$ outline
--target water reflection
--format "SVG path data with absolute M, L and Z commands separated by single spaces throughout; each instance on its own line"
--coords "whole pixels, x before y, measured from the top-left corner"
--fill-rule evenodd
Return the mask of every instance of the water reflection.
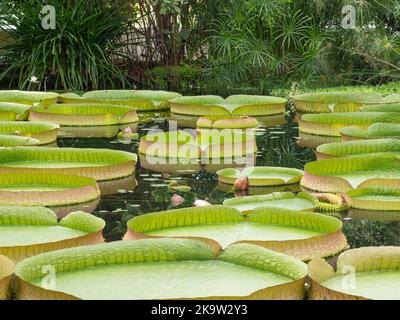
M 136 176 L 130 176 L 120 179 L 104 181 L 97 182 L 100 190 L 101 195 L 104 196 L 116 194 L 121 194 L 131 192 L 135 190 L 137 186 L 137 181 L 135 177 Z
M 219 170 L 226 168 L 236 168 L 254 164 L 255 160 L 255 155 L 251 155 L 244 157 L 229 159 L 229 163 L 224 163 L 223 159 L 187 159 L 187 161 L 180 161 L 184 159 L 179 159 L 159 157 L 145 155 L 140 153 L 139 155 L 140 165 L 141 168 L 155 172 L 166 173 L 177 175 L 190 175 L 198 173 L 202 170 L 212 173 L 216 173 Z

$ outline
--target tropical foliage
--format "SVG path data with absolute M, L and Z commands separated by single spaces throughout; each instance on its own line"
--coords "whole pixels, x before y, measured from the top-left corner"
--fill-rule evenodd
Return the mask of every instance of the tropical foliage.
M 6 67 L 1 75 L 3 81 L 20 87 L 45 86 L 80 90 L 89 88 L 122 87 L 128 84 L 139 87 L 176 90 L 185 93 L 217 93 L 222 95 L 238 93 L 261 94 L 269 93 L 272 88 L 283 87 L 290 88 L 293 83 L 300 87 L 352 84 L 377 84 L 399 80 L 400 60 L 400 5 L 398 0 L 333 1 L 279 0 L 264 1 L 206 0 L 121 0 L 117 1 L 101 0 L 80 1 L 58 1 L 56 5 L 57 25 L 56 30 L 43 30 L 38 12 L 44 4 L 40 1 L 23 0 L 19 1 L 3 1 L 0 6 L 1 28 L 7 31 L 12 40 L 0 54 Z M 344 5 L 352 5 L 355 9 L 354 29 L 345 29 L 342 24 L 345 16 L 342 12 Z M 40 83 L 35 85 L 27 80 L 35 75 Z
M 45 3 L 41 1 L 22 0 L 24 1 L 2 1 L 0 8 L 0 14 L 3 20 L 1 27 L 11 38 L 0 54 L 6 63 L 6 67 L 0 75 L 2 78 L 6 77 L 11 80 L 9 84 L 23 88 L 31 88 L 46 89 L 47 85 L 61 89 L 83 90 L 85 88 L 99 88 L 119 86 L 123 86 L 126 80 L 123 72 L 113 61 L 112 57 L 120 54 L 120 41 L 124 28 L 125 17 L 118 4 L 108 5 L 103 1 L 99 0 L 81 1 L 58 1 L 54 3 L 56 15 L 56 29 L 43 29 L 40 14 Z M 34 81 L 30 81 L 33 77 Z

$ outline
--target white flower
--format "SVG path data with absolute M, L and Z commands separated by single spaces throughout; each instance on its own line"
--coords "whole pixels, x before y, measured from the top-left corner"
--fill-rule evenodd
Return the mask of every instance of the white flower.
M 32 83 L 38 83 L 39 82 L 37 77 L 35 76 L 31 76 L 30 80 L 28 80 Z

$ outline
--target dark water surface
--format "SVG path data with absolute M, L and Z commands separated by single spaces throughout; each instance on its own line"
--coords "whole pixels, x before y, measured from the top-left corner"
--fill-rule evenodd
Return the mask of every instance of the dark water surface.
M 137 189 L 133 190 L 126 190 L 127 180 L 119 189 L 117 183 L 115 187 L 115 194 L 103 196 L 97 209 L 92 213 L 106 220 L 107 224 L 104 234 L 107 241 L 120 240 L 126 231 L 126 222 L 136 215 L 165 210 L 172 209 L 171 198 L 175 193 L 181 195 L 186 201 L 177 208 L 191 207 L 196 199 L 204 199 L 214 204 L 220 204 L 227 198 L 236 196 L 229 189 L 218 186 L 216 174 L 203 170 L 189 174 L 164 174 L 140 168 L 140 160 L 136 168 Z M 291 123 L 262 129 L 257 132 L 257 143 L 259 150 L 257 156 L 256 164 L 260 166 L 274 166 L 291 167 L 303 169 L 305 163 L 315 160 L 313 150 L 306 147 L 300 147 L 298 143 L 298 128 L 296 124 Z M 400 213 L 390 215 L 373 212 L 352 212 L 350 216 L 343 217 L 344 225 L 344 231 L 351 247 L 391 245 L 400 245 Z M 138 140 L 134 140 L 130 143 L 118 141 L 117 137 L 107 138 L 86 137 L 78 138 L 63 137 L 58 140 L 58 147 L 95 148 L 105 148 L 137 153 L 138 145 Z M 154 127 L 167 131 L 168 125 L 167 114 L 152 115 L 148 114 L 145 123 L 138 124 L 137 131 L 141 137 Z M 168 187 L 172 182 L 191 187 L 189 191 L 180 191 L 172 190 Z M 251 192 L 266 193 L 276 191 L 284 191 L 280 189 L 265 189 Z M 299 186 L 292 186 L 293 191 L 299 191 Z M 312 146 L 312 142 L 307 141 L 306 146 Z M 128 184 L 132 185 L 132 177 Z

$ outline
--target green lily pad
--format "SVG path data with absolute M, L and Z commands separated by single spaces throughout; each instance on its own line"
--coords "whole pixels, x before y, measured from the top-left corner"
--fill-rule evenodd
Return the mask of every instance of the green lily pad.
M 398 102 L 398 98 L 390 95 L 385 97 L 378 93 L 352 92 L 316 92 L 312 93 L 308 93 L 297 95 L 291 97 L 295 105 L 297 111 L 304 113 L 319 113 L 342 112 L 352 112 L 359 111 L 361 107 L 369 104 L 386 103 Z
M 302 116 L 301 120 L 298 120 L 299 124 L 299 130 L 304 133 L 327 136 L 340 136 L 340 130 L 345 127 L 352 126 L 356 126 L 366 130 L 372 123 L 400 123 L 400 113 L 382 112 L 351 112 L 347 113 L 334 113 L 306 114 Z
M 48 106 L 49 105 L 57 102 L 59 95 L 60 94 L 49 92 L 23 91 L 14 90 L 0 90 L 0 101 L 7 102 L 22 104 L 31 106 L 39 103 L 44 106 Z
M 297 196 L 292 193 L 288 192 L 276 192 L 266 195 L 262 195 L 248 196 L 226 199 L 223 203 L 223 205 L 234 208 L 246 214 L 249 213 L 256 208 L 265 206 L 270 207 L 274 207 L 285 208 L 295 210 L 302 210 L 313 211 L 315 207 L 316 199 L 306 193 L 301 192 Z
M 0 301 L 9 299 L 12 295 L 10 286 L 11 282 L 11 279 L 14 272 L 14 265 L 10 259 L 3 255 L 0 255 Z
M 356 189 L 348 191 L 345 196 L 348 202 L 352 208 L 364 210 L 385 211 L 400 211 L 400 189 L 390 188 L 366 188 L 364 189 Z
M 77 212 L 71 213 L 58 223 L 56 214 L 47 208 L 39 207 L 11 206 L 0 206 L 0 254 L 8 256 L 11 260 L 19 260 L 39 253 L 63 248 L 88 244 L 102 242 L 102 230 L 106 224 L 103 220 L 85 212 Z
M 349 141 L 337 143 L 331 143 L 318 146 L 316 150 L 317 158 L 318 160 L 327 158 L 355 156 L 368 155 L 368 156 L 377 155 L 387 154 L 400 155 L 400 140 L 394 139 L 376 139 L 372 140 L 359 140 Z
M 370 139 L 391 138 L 395 138 L 400 139 L 400 124 L 382 123 L 375 123 L 365 129 L 353 126 L 341 128 L 340 133 L 343 140 L 349 140 Z
M 189 159 L 230 158 L 253 154 L 257 151 L 257 148 L 254 134 L 239 132 L 235 132 L 231 130 L 221 131 L 215 129 L 202 131 L 200 133 L 194 132 L 194 136 L 188 132 L 184 131 L 150 133 L 140 139 L 139 153 L 154 157 L 169 158 L 178 158 L 178 163 L 186 163 L 180 159 Z
M 30 107 L 29 105 L 15 103 L 7 102 L 0 102 L 0 120 L 3 121 L 23 121 L 27 119 Z
M 366 112 L 400 112 L 400 101 L 399 103 L 379 104 L 368 105 L 361 107 L 361 111 Z
M 320 256 L 328 256 L 341 251 L 346 245 L 345 237 L 341 232 L 342 223 L 338 219 L 331 217 L 311 212 L 290 210 L 276 207 L 262 207 L 256 208 L 246 216 L 242 215 L 237 209 L 224 206 L 210 206 L 206 207 L 180 209 L 148 214 L 136 217 L 128 222 L 128 232 L 124 239 L 140 239 L 144 237 L 181 237 L 210 239 L 218 242 L 222 247 L 226 247 L 234 243 L 243 242 L 255 244 L 274 250 L 293 255 L 304 260 L 309 260 L 313 257 Z
M 307 273 L 306 265 L 292 257 L 255 246 L 243 244 L 232 246 L 216 257 L 214 250 L 201 241 L 186 239 L 150 239 L 138 241 L 125 241 L 63 250 L 42 254 L 20 262 L 16 267 L 16 273 L 21 287 L 17 294 L 17 298 L 23 299 L 29 296 L 38 299 L 117 299 L 124 300 L 147 299 L 197 299 L 201 298 L 214 299 L 302 299 L 304 292 L 304 279 Z M 52 290 L 43 284 L 42 266 L 49 265 L 55 266 L 56 288 Z
M 38 122 L 36 123 L 31 122 L 15 121 L 0 121 L 0 134 L 5 135 L 24 137 L 40 141 L 36 144 L 42 145 L 49 144 L 57 140 L 57 135 L 59 130 L 59 126 L 55 124 L 51 123 Z
M 2 174 L 0 182 L 0 205 L 43 206 L 49 207 L 56 206 L 60 206 L 83 203 L 92 201 L 100 197 L 100 192 L 95 179 L 84 177 L 60 175 L 42 174 L 22 174 L 14 173 L 12 174 Z
M 294 184 L 298 183 L 301 179 L 303 175 L 303 171 L 297 169 L 280 167 L 247 167 L 242 169 L 234 169 L 230 168 L 217 171 L 218 178 L 220 182 L 228 184 L 234 184 L 236 180 L 244 176 L 248 177 L 249 181 L 249 186 L 273 186 Z
M 5 147 L 24 146 L 35 146 L 39 144 L 39 140 L 27 137 L 21 137 L 17 136 L 5 135 L 0 134 L 0 147 Z
M 40 173 L 75 175 L 80 176 L 91 177 L 99 181 L 115 179 L 129 176 L 133 174 L 137 160 L 137 155 L 131 153 L 106 149 L 88 149 L 68 148 L 56 149 L 52 148 L 20 147 L 0 149 L 0 174 L 8 174 L 19 173 L 23 174 Z
M 55 104 L 45 108 L 41 106 L 31 108 L 29 116 L 29 121 L 42 122 L 50 122 L 65 126 L 98 126 L 124 124 L 134 123 L 139 121 L 137 112 L 130 107 L 110 104 L 79 104 Z
M 327 159 L 311 162 L 305 165 L 305 170 L 301 185 L 305 188 L 316 191 L 336 193 L 337 192 L 346 192 L 352 189 L 359 188 L 369 188 L 390 186 L 395 183 L 400 179 L 400 161 L 397 156 L 385 155 L 379 156 L 365 156 Z
M 398 289 L 400 282 L 400 247 L 364 247 L 346 251 L 340 255 L 337 261 L 336 270 L 324 260 L 316 260 L 309 263 L 309 274 L 312 280 L 310 293 L 309 295 L 311 299 L 336 300 L 340 299 L 357 300 L 369 299 L 382 300 L 400 300 L 400 293 Z
M 280 114 L 285 112 L 285 106 L 287 102 L 287 99 L 269 96 L 234 95 L 224 99 L 218 96 L 191 96 L 175 98 L 169 101 L 171 106 L 171 113 L 195 116 L 224 116 L 235 115 L 256 116 Z
M 254 128 L 258 126 L 258 120 L 252 117 L 242 116 L 207 116 L 199 118 L 196 124 L 197 128 L 214 129 L 245 129 Z
M 84 93 L 80 98 L 73 96 L 63 97 L 62 102 L 67 103 L 96 103 L 105 104 L 103 103 L 115 104 L 133 107 L 139 111 L 146 111 L 163 110 L 169 108 L 168 100 L 181 96 L 180 94 L 173 92 L 160 91 L 142 90 L 98 90 Z

